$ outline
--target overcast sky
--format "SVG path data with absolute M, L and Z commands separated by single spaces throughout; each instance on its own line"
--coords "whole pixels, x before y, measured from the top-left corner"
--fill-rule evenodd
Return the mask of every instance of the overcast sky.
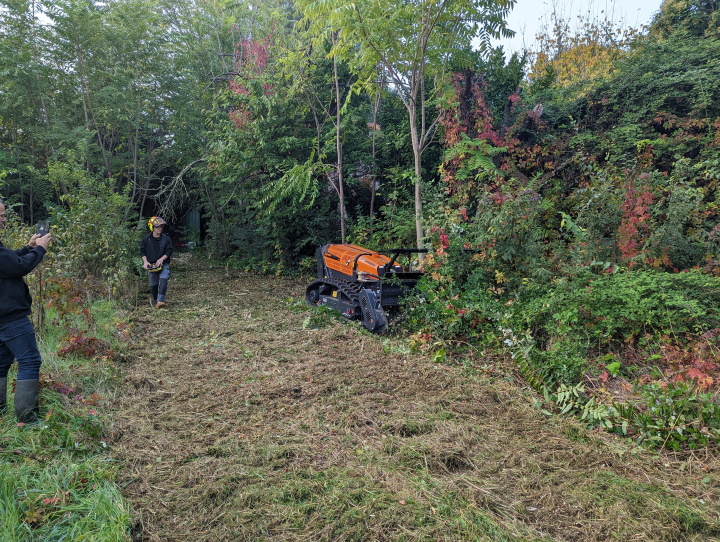
M 545 28 L 549 27 L 550 15 L 554 10 L 566 20 L 570 20 L 572 28 L 577 25 L 579 15 L 594 20 L 602 20 L 606 17 L 612 21 L 623 25 L 637 28 L 650 22 L 656 12 L 659 11 L 662 0 L 517 0 L 508 20 L 509 27 L 516 32 L 516 36 L 511 39 L 494 43 L 503 45 L 506 53 L 510 53 L 524 49 L 533 49 L 535 35 Z

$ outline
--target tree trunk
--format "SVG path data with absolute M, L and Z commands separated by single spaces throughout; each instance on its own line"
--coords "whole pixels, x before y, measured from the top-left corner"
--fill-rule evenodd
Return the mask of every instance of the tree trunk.
M 410 124 L 411 138 L 413 150 L 414 162 L 414 189 L 415 211 L 416 247 L 419 249 L 423 249 L 424 234 L 422 220 L 421 177 L 421 164 L 422 144 L 420 140 L 421 135 L 418 132 L 418 128 L 416 124 L 416 110 L 414 106 L 414 102 L 410 102 L 412 106 L 408 108 Z M 422 261 L 422 254 L 419 254 L 419 260 Z
M 376 143 L 377 121 L 381 98 L 381 89 L 374 98 L 373 109 L 372 145 L 371 152 L 372 159 L 371 164 L 371 196 L 369 216 L 370 218 L 370 234 L 373 234 L 374 211 L 376 192 L 376 184 L 377 180 L 376 169 Z
M 336 105 L 336 118 L 335 122 L 336 134 L 337 169 L 338 183 L 339 205 L 341 233 L 341 242 L 345 244 L 346 230 L 346 217 L 344 197 L 343 167 L 341 133 L 341 107 L 339 81 L 337 66 L 337 57 L 333 56 L 334 81 Z M 333 32 L 332 35 L 333 45 L 337 45 L 337 33 Z

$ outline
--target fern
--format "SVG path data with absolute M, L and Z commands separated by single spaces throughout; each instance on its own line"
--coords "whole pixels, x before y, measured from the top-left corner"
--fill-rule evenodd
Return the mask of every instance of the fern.
M 458 180 L 465 180 L 472 175 L 479 175 L 490 172 L 496 172 L 497 170 L 492 158 L 499 153 L 505 152 L 506 148 L 498 148 L 494 147 L 484 140 L 480 139 L 472 139 L 465 134 L 461 134 L 461 140 L 446 151 L 445 158 L 445 163 L 458 159 L 458 168 L 455 175 Z

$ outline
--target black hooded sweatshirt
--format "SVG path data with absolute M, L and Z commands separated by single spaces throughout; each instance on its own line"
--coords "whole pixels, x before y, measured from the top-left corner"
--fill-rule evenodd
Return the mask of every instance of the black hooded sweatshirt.
M 31 314 L 31 307 L 32 299 L 28 287 L 23 278 L 35 268 L 42 260 L 46 252 L 45 248 L 38 246 L 33 248 L 25 247 L 18 250 L 6 249 L 0 241 L 0 324 L 11 322 Z

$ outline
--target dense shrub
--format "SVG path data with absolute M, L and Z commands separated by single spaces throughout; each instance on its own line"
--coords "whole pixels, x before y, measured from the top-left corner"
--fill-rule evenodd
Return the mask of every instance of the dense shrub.
M 681 273 L 667 273 L 656 271 L 631 271 L 602 274 L 581 273 L 567 281 L 558 281 L 551 286 L 530 286 L 518 295 L 517 313 L 525 326 L 537 331 L 549 341 L 573 339 L 592 348 L 634 342 L 640 337 L 649 335 L 658 338 L 664 335 L 680 336 L 694 334 L 720 326 L 720 279 L 703 274 L 696 269 Z
M 60 204 L 50 209 L 50 220 L 54 241 L 49 254 L 46 277 L 57 276 L 72 276 L 85 280 L 87 285 L 96 284 L 107 294 L 116 295 L 123 286 L 134 277 L 134 269 L 139 261 L 138 250 L 140 237 L 147 231 L 142 223 L 140 231 L 133 229 L 134 221 L 129 218 L 132 207 L 128 202 L 127 194 L 116 192 L 114 180 L 97 177 L 71 164 L 54 163 L 49 166 L 49 180 L 60 194 Z

